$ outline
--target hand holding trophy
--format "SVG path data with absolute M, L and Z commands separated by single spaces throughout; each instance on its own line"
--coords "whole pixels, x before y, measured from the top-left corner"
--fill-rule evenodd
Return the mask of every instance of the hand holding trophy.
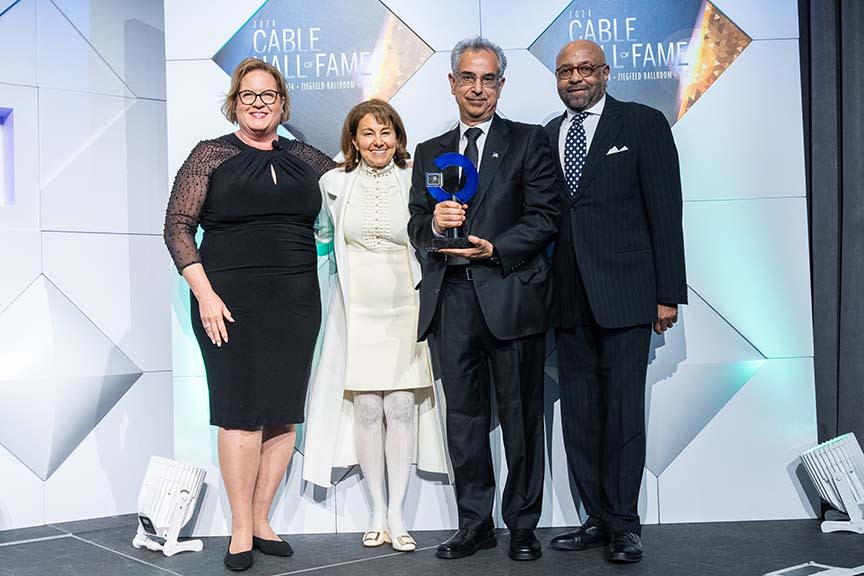
M 435 165 L 442 171 L 450 167 L 458 167 L 462 169 L 462 178 L 463 186 L 455 192 L 449 192 L 444 189 L 444 177 L 443 172 L 425 173 L 425 184 L 430 195 L 439 203 L 449 201 L 457 203 L 461 209 L 468 203 L 475 194 L 478 186 L 478 172 L 473 162 L 464 155 L 456 153 L 447 153 L 435 158 Z M 474 248 L 474 244 L 466 238 L 461 226 L 447 227 L 443 236 L 436 236 L 427 251 L 434 252 L 447 249 L 461 249 Z

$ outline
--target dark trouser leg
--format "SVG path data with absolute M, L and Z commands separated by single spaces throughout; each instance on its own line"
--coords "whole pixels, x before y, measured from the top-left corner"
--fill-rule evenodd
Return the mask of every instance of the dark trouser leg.
M 502 514 L 505 524 L 511 529 L 534 529 L 541 514 L 544 474 L 543 386 L 545 353 L 545 335 L 540 334 L 508 341 L 495 339 L 488 331 L 484 342 L 488 351 L 504 445 L 508 474 L 502 498 Z
M 491 526 L 491 516 L 495 493 L 494 473 L 489 442 L 490 414 L 490 395 L 487 358 L 479 336 L 485 327 L 472 282 L 445 280 L 437 319 L 435 339 L 440 363 L 442 384 L 446 399 L 447 441 L 453 469 L 460 529 Z
M 638 498 L 644 471 L 646 443 L 644 414 L 645 406 L 645 383 L 651 335 L 651 326 L 647 324 L 618 330 L 600 330 L 600 363 L 605 382 L 606 400 L 606 413 L 604 433 L 603 459 L 605 463 L 603 485 L 606 498 L 606 514 L 603 521 L 611 532 L 622 530 L 641 533 L 641 525 L 638 513 Z
M 600 525 L 605 515 L 606 506 L 603 485 L 603 434 L 605 427 L 604 416 L 606 411 L 604 388 L 601 375 L 598 346 L 593 326 L 578 325 L 569 329 L 560 329 L 556 332 L 562 426 L 564 444 L 569 468 L 578 489 L 580 497 L 590 520 Z

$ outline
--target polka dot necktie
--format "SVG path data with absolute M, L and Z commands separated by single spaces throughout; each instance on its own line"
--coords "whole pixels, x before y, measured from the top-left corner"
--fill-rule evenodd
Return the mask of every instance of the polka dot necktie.
M 573 117 L 570 127 L 567 133 L 564 150 L 564 167 L 565 177 L 568 185 L 571 198 L 575 197 L 584 164 L 587 154 L 587 140 L 583 122 L 590 114 L 586 112 L 577 112 Z

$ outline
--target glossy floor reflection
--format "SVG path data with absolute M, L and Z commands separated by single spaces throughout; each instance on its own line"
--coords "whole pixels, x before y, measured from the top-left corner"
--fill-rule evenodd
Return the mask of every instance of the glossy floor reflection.
M 397 554 L 387 545 L 369 550 L 360 544 L 360 534 L 314 535 L 286 535 L 296 552 L 292 559 L 255 555 L 255 566 L 245 574 L 260 576 L 286 576 L 290 574 L 326 574 L 359 576 L 476 574 L 485 576 L 512 575 L 581 575 L 624 574 L 631 576 L 757 575 L 812 560 L 829 565 L 852 567 L 864 564 L 864 536 L 849 534 L 821 534 L 817 520 L 645 526 L 643 534 L 646 556 L 642 564 L 618 567 L 605 562 L 602 550 L 579 552 L 558 552 L 548 548 L 549 540 L 564 529 L 542 529 L 538 531 L 545 553 L 539 561 L 517 563 L 507 558 L 507 531 L 499 531 L 499 547 L 461 560 L 441 560 L 435 557 L 435 546 L 451 532 L 412 532 L 419 545 L 415 553 Z M 169 559 L 156 552 L 134 549 L 130 544 L 136 528 L 135 517 L 130 515 L 0 532 L 0 576 L 37 576 L 63 574 L 95 576 L 121 575 L 126 576 L 152 575 L 199 576 L 231 573 L 221 565 L 228 538 L 206 538 L 203 552 L 179 554 Z

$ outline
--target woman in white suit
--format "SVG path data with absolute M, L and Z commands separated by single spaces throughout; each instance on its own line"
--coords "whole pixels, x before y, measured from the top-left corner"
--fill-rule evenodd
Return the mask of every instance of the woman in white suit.
M 341 144 L 345 161 L 322 176 L 319 183 L 334 224 L 333 242 L 339 285 L 333 286 L 319 367 L 310 389 L 306 421 L 303 477 L 321 486 L 331 485 L 331 468 L 359 464 L 373 505 L 369 527 L 362 537 L 364 546 L 379 546 L 388 541 L 398 551 L 413 551 L 417 545 L 404 526 L 403 506 L 413 461 L 425 471 L 448 473 L 442 411 L 437 404 L 427 345 L 416 341 L 419 303 L 415 289 L 420 280 L 420 267 L 407 235 L 408 199 L 411 177 L 404 126 L 397 112 L 385 101 L 374 99 L 359 104 L 350 111 L 344 123 Z M 385 495 L 385 468 L 389 493 Z

